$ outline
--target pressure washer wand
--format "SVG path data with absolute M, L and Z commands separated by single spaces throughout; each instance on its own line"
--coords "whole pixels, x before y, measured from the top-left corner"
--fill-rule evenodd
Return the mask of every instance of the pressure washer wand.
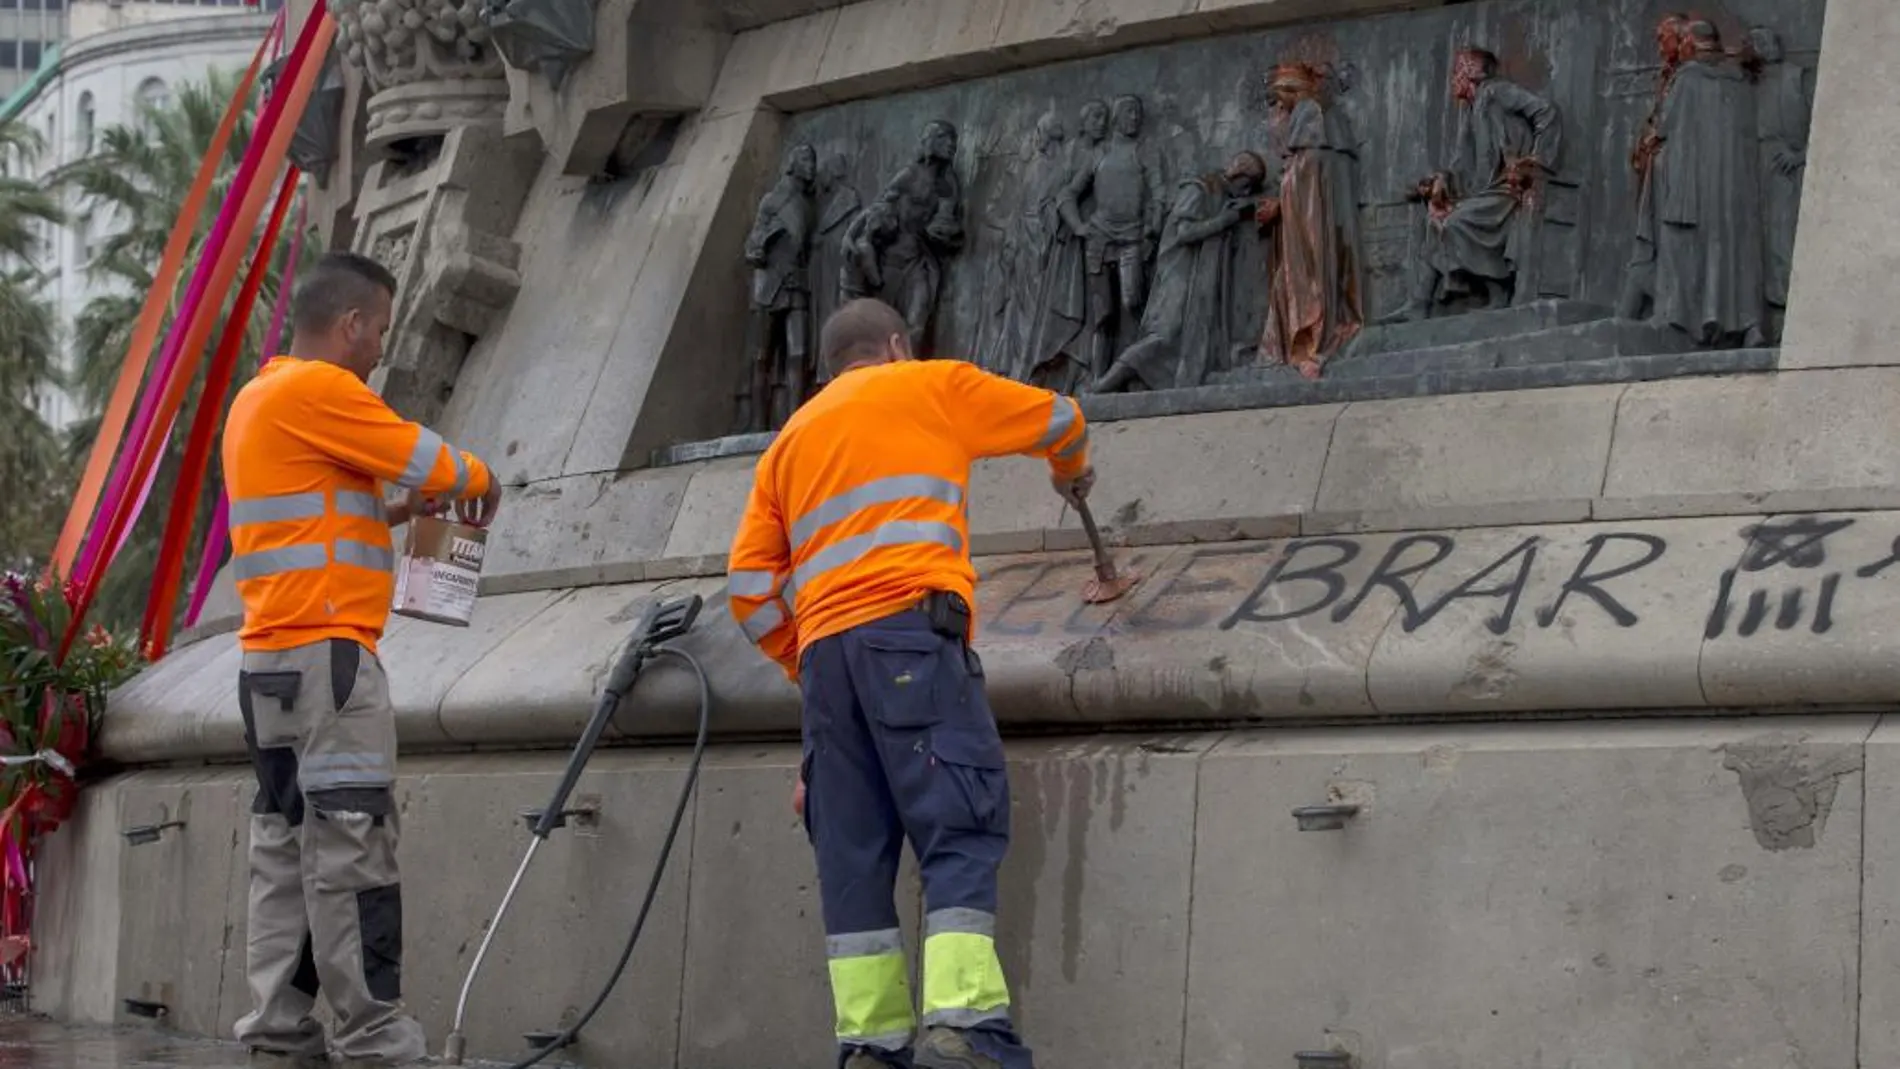
M 477 950 L 460 991 L 451 1029 L 445 1041 L 444 1061 L 457 1065 L 462 1064 L 466 1043 L 463 1027 L 468 997 L 490 945 L 538 849 L 554 829 L 566 824 L 566 803 L 607 726 L 627 693 L 631 690 L 646 660 L 652 656 L 660 643 L 687 632 L 696 616 L 702 600 L 695 596 L 687 600 L 651 604 L 642 615 L 624 651 L 614 664 L 585 730 L 572 751 L 561 780 L 548 804 L 541 810 L 531 826 L 532 839 Z

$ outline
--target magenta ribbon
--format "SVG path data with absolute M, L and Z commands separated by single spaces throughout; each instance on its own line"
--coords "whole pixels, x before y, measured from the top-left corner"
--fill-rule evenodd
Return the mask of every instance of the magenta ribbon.
M 229 521 L 228 497 L 220 487 L 218 504 L 205 540 L 185 620 L 185 627 L 195 626 L 207 599 L 219 564 L 228 546 Z M 260 359 L 260 364 L 277 354 L 287 316 L 293 282 L 304 238 L 308 201 L 300 197 L 292 240 Z
M 320 0 L 308 16 L 289 59 L 252 130 L 251 137 L 211 233 L 203 246 L 186 295 L 168 330 L 160 362 L 144 393 L 125 447 L 119 458 L 74 570 L 74 578 L 84 585 L 100 565 L 106 524 L 101 521 L 115 512 L 114 506 L 126 496 L 133 463 L 151 437 L 159 400 L 178 370 L 186 335 L 197 313 L 215 265 L 234 227 L 239 207 L 257 175 L 268 133 L 282 117 L 288 95 L 281 91 L 291 82 L 306 61 L 326 8 Z M 155 463 L 146 474 L 135 505 L 125 525 L 125 531 L 105 561 L 117 555 L 149 496 L 161 464 Z M 279 10 L 272 33 L 280 32 L 287 8 Z M 168 440 L 176 422 L 176 413 L 164 431 Z

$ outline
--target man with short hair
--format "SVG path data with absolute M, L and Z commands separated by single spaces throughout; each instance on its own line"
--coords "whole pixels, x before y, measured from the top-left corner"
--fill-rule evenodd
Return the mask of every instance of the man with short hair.
M 816 852 L 841 1065 L 846 1069 L 1029 1069 L 1032 1055 L 1012 1028 L 1009 995 L 994 943 L 997 874 L 1008 844 L 1010 803 L 1002 743 L 984 691 L 982 664 L 972 648 L 975 573 L 967 551 L 969 466 L 977 458 L 1016 454 L 1047 458 L 1058 494 L 1079 499 L 1093 483 L 1084 421 L 1075 400 L 995 375 L 961 360 L 914 361 L 905 319 L 884 302 L 859 298 L 840 308 L 821 330 L 821 356 L 833 380 L 794 414 L 761 459 L 729 559 L 729 601 L 739 627 L 802 688 L 804 746 L 795 804 Z M 925 893 L 922 999 L 924 1033 L 919 1041 L 893 893 L 900 853 L 907 835 L 919 862 Z
M 401 893 L 396 858 L 398 818 L 393 795 L 397 742 L 389 689 L 376 651 L 394 595 L 392 527 L 439 506 L 423 496 L 456 500 L 462 521 L 485 527 L 498 507 L 500 487 L 488 466 L 417 423 L 403 421 L 367 384 L 391 321 L 395 279 L 380 264 L 352 253 L 321 257 L 294 295 L 291 355 L 271 358 L 233 400 L 221 444 L 235 577 L 244 608 L 239 700 L 258 790 L 252 807 L 247 972 L 254 1008 L 234 1028 L 257 1062 L 295 1066 L 327 1064 L 330 1046 L 346 1065 L 391 1066 L 428 1062 L 423 1029 L 400 1005 Z M 331 1044 L 312 1013 L 320 989 L 336 1020 Z M 392 483 L 408 489 L 406 501 L 386 506 L 381 488 Z

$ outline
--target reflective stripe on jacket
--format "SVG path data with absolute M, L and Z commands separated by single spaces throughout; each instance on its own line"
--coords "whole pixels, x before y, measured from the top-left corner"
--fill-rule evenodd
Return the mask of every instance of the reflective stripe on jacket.
M 372 389 L 344 368 L 325 362 L 278 356 L 236 394 L 227 417 L 221 449 L 232 544 L 232 569 L 245 612 L 239 643 L 249 650 L 279 650 L 333 637 L 354 639 L 373 652 L 386 624 L 394 592 L 393 545 L 382 495 L 383 483 L 456 499 L 478 498 L 489 490 L 491 473 L 480 460 L 445 443 L 435 431 L 400 418 Z
M 968 488 L 970 464 L 980 458 L 1017 454 L 1046 458 L 1057 475 L 1073 478 L 1087 468 L 1087 430 L 1079 406 L 1071 398 L 991 374 L 963 360 L 944 359 L 893 363 L 853 369 L 837 377 L 793 415 L 757 464 L 749 500 L 730 552 L 728 578 L 730 607 L 743 632 L 796 681 L 798 650 L 819 639 L 908 607 L 933 590 L 955 591 L 974 607 L 975 572 L 968 555 Z

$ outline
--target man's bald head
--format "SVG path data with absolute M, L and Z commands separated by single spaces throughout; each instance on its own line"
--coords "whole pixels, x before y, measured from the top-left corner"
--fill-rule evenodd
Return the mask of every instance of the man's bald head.
M 900 314 L 888 304 L 872 298 L 859 298 L 846 303 L 831 315 L 822 328 L 820 340 L 820 357 L 827 376 L 834 378 L 853 365 L 881 363 L 912 358 L 908 341 L 908 325 Z

